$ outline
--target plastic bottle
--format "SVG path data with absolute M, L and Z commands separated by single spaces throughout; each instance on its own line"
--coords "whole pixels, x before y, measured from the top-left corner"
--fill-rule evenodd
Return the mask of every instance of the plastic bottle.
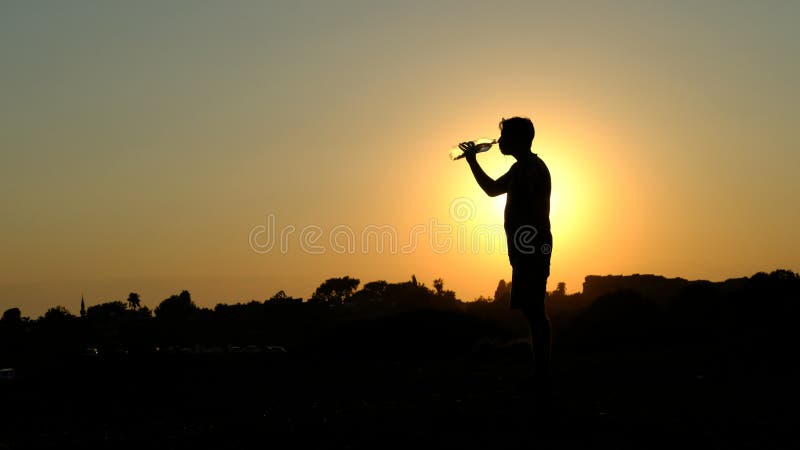
M 476 153 L 487 152 L 493 145 L 497 143 L 496 139 L 481 138 L 474 141 Z M 454 161 L 462 158 L 465 156 L 463 151 L 456 145 L 450 149 L 449 154 L 450 159 Z

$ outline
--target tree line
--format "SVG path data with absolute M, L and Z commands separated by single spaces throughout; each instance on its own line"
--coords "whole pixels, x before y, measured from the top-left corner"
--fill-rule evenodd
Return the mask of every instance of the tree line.
M 501 279 L 492 297 L 463 302 L 437 278 L 430 288 L 413 277 L 409 281 L 392 283 L 381 280 L 361 284 L 359 279 L 347 276 L 325 279 L 308 299 L 294 298 L 281 291 L 264 300 L 232 304 L 219 303 L 213 308 L 198 307 L 187 290 L 166 298 L 151 311 L 134 292 L 124 301 L 117 300 L 84 307 L 77 317 L 61 305 L 51 308 L 36 320 L 25 318 L 17 307 L 6 310 L 0 320 L 0 365 L 10 365 L 33 358 L 48 358 L 80 354 L 90 347 L 107 356 L 129 357 L 180 349 L 200 352 L 204 349 L 280 346 L 294 352 L 329 354 L 358 353 L 363 354 L 469 352 L 518 346 L 528 331 L 516 312 L 508 308 L 511 284 Z M 800 277 L 792 271 L 778 270 L 718 283 L 647 276 L 587 277 L 586 292 L 569 294 L 562 282 L 548 296 L 547 303 L 554 329 L 554 346 L 585 351 L 656 346 L 702 346 L 757 357 L 784 352 L 800 342 L 796 324 L 800 316 Z

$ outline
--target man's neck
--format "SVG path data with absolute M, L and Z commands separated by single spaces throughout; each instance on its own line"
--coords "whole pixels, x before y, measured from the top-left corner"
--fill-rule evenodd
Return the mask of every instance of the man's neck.
M 529 149 L 516 153 L 511 155 L 518 161 L 530 156 L 534 153 Z

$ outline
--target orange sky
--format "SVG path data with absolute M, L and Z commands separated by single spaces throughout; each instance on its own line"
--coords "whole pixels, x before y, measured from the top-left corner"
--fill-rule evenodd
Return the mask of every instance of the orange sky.
M 464 139 L 496 136 L 500 117 L 531 116 L 538 130 L 533 149 L 547 162 L 552 174 L 554 254 L 549 289 L 562 280 L 573 293 L 587 274 L 649 273 L 716 280 L 783 268 L 800 271 L 800 213 L 795 205 L 800 162 L 794 138 L 800 100 L 800 33 L 795 25 L 800 7 L 794 2 L 680 4 L 592 3 L 558 6 L 512 1 L 500 7 L 473 2 L 387 3 L 307 2 L 248 5 L 181 4 L 77 5 L 8 3 L 0 7 L 0 128 L 0 243 L 0 310 L 15 306 L 33 318 L 59 303 L 76 314 L 82 292 L 90 304 L 119 299 L 136 290 L 149 307 L 186 288 L 202 306 L 267 298 L 280 289 L 305 298 L 327 277 L 349 275 L 365 281 L 418 279 L 429 285 L 438 276 L 463 299 L 492 295 L 498 279 L 511 277 L 505 255 L 481 241 L 472 246 L 475 231 L 502 225 L 502 199 L 487 199 L 474 182 L 465 163 L 448 161 L 447 148 Z M 249 238 L 272 214 L 278 231 L 294 227 L 286 251 L 254 252 Z M 359 239 L 372 226 L 389 226 L 397 239 L 397 252 Z M 479 157 L 491 175 L 500 176 L 514 161 L 494 150 Z M 451 251 L 430 244 L 433 225 L 450 226 Z M 308 225 L 322 233 L 311 254 L 299 238 Z M 356 235 L 356 251 L 337 252 L 345 229 Z M 453 201 L 472 209 L 464 222 L 450 214 Z M 416 229 L 418 245 L 402 250 Z

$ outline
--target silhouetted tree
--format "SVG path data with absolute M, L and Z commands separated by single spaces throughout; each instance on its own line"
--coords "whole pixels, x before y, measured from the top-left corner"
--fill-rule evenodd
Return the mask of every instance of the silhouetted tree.
M 140 319 L 148 319 L 152 317 L 152 312 L 147 306 L 143 306 L 141 307 L 135 311 L 135 313 L 134 317 L 136 317 Z
M 433 281 L 433 285 L 437 296 L 442 296 L 444 289 L 444 283 L 442 278 L 438 278 Z
M 387 285 L 384 294 L 384 299 L 390 306 L 413 309 L 420 308 L 428 308 L 432 305 L 439 302 L 434 302 L 435 293 L 422 284 L 417 283 L 414 278 L 410 281 L 399 283 L 392 283 Z
M 551 305 L 562 301 L 567 298 L 566 291 L 566 284 L 563 282 L 558 282 L 556 289 L 548 293 L 548 298 L 552 301 Z
M 112 301 L 90 306 L 86 312 L 86 316 L 89 320 L 96 321 L 113 321 L 118 320 L 126 316 L 127 310 L 126 304 L 120 301 Z
M 69 312 L 69 311 L 66 307 L 59 305 L 51 308 L 46 311 L 42 318 L 46 321 L 56 321 L 67 320 L 75 317 Z
M 457 301 L 454 290 L 444 290 L 444 282 L 442 278 L 438 278 L 433 281 L 434 289 L 438 304 L 435 306 L 440 307 L 448 303 L 454 305 Z
M 3 313 L 1 321 L 5 324 L 10 325 L 19 324 L 22 320 L 21 316 L 21 312 L 19 308 L 14 307 L 7 310 Z
M 502 278 L 499 282 L 494 294 L 494 302 L 499 305 L 506 306 L 510 305 L 511 286 L 511 282 L 507 283 Z
M 381 280 L 369 282 L 364 284 L 362 289 L 356 292 L 350 297 L 349 302 L 354 304 L 358 304 L 365 307 L 368 305 L 376 305 L 383 302 L 384 296 L 388 282 Z
M 136 310 L 140 307 L 141 302 L 139 294 L 134 292 L 131 292 L 128 297 L 127 302 L 131 309 Z
M 386 288 L 388 284 L 386 281 L 380 280 L 369 282 L 363 286 L 363 291 L 367 291 L 380 297 L 384 295 Z
M 331 278 L 322 283 L 315 291 L 310 300 L 311 302 L 315 303 L 340 304 L 352 296 L 360 282 L 360 280 L 346 276 L 339 278 Z
M 282 289 L 275 294 L 264 302 L 264 304 L 282 305 L 291 304 L 295 304 L 302 303 L 302 298 L 295 298 L 287 295 Z
M 280 290 L 269 299 L 267 300 L 270 301 L 280 301 L 284 300 L 289 297 L 288 296 L 283 290 Z
M 194 304 L 188 291 L 184 290 L 178 295 L 173 295 L 160 303 L 154 311 L 156 318 L 171 321 L 187 319 L 198 312 L 198 307 Z
M 794 273 L 793 271 L 784 269 L 779 269 L 770 273 L 770 278 L 776 280 L 787 281 L 795 281 L 800 280 L 800 274 Z

